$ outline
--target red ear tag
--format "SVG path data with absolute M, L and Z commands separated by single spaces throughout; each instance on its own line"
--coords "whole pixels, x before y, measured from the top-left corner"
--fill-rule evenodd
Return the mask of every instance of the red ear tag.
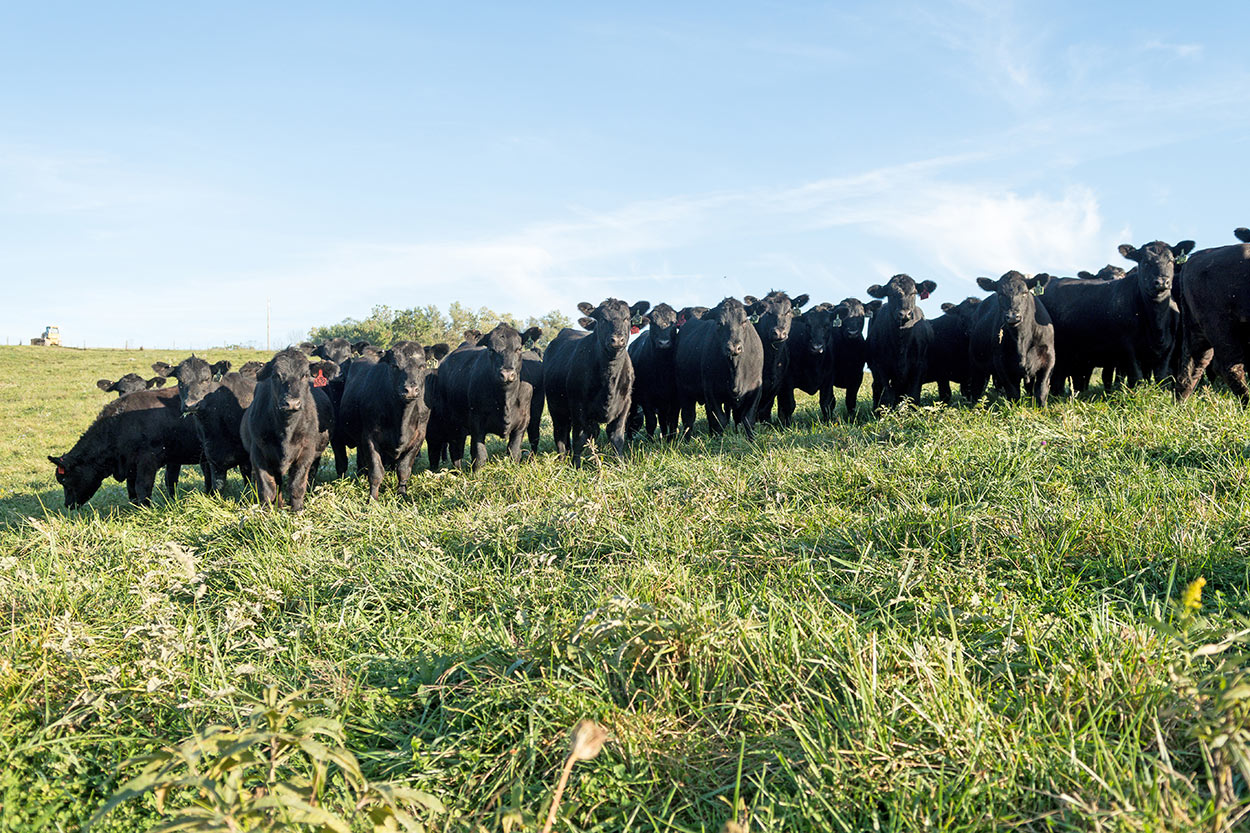
M 56 470 L 56 475 L 65 475 L 66 471 L 65 467 L 61 465 L 57 465 Z
M 637 326 L 631 326 L 631 330 L 630 331 L 631 335 L 633 334 L 637 334 L 640 332 L 640 328 Z
M 923 300 L 929 299 L 930 293 L 926 291 L 921 291 L 918 296 Z
M 313 386 L 319 388 L 328 385 L 329 380 L 325 378 L 323 370 L 318 368 L 317 374 L 312 381 L 313 382 Z
M 679 318 L 678 318 L 677 322 L 676 322 L 678 326 L 683 326 L 686 322 L 686 318 L 687 317 L 683 316 Z

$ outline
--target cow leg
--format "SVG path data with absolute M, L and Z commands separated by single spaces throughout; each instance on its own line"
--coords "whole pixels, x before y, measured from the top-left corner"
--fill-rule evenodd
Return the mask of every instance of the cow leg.
M 793 421 L 793 415 L 797 406 L 793 388 L 787 383 L 779 391 L 777 397 L 778 420 L 782 426 L 789 427 Z M 822 417 L 824 414 L 824 399 L 822 390 Z
M 526 425 L 518 425 L 513 428 L 509 438 L 508 449 L 509 455 L 514 462 L 519 462 L 521 459 L 523 442 L 525 438 Z
M 626 422 L 628 414 L 628 408 L 622 410 L 620 414 L 606 426 L 608 437 L 618 457 L 624 456 L 625 448 L 625 440 Z
M 966 387 L 962 392 L 970 405 L 974 405 L 981 400 L 984 395 L 988 383 L 989 377 L 983 370 L 978 369 L 972 371 L 969 376 Z
M 820 415 L 822 421 L 831 422 L 834 420 L 837 402 L 835 393 L 832 383 L 821 387 L 818 392 Z
M 848 420 L 852 422 L 857 421 L 858 411 L 858 394 L 862 381 L 862 375 L 858 380 L 847 386 L 844 393 L 844 404 Z M 832 398 L 832 385 L 829 392 Z
M 487 448 L 484 431 L 480 433 L 476 431 L 472 435 L 470 448 L 471 458 L 471 470 L 476 473 L 487 460 Z M 519 445 L 518 443 L 517 457 L 513 459 L 519 459 Z
M 128 498 L 132 504 L 138 504 L 137 489 L 136 490 L 137 477 L 135 469 L 132 468 L 127 472 L 125 481 L 126 483 Z
M 763 423 L 772 421 L 772 412 L 776 395 L 771 393 L 759 397 L 759 403 L 756 412 L 756 421 Z
M 377 500 L 385 471 L 381 455 L 372 438 L 367 437 L 361 437 L 357 455 L 363 456 L 367 466 L 369 486 L 369 500 Z
M 311 475 L 312 460 L 305 462 L 297 460 L 288 473 L 289 481 L 291 511 L 297 513 L 303 510 L 305 497 Z
M 723 433 L 728 421 L 728 412 L 722 412 L 722 405 L 713 396 L 707 396 L 705 403 L 705 412 L 709 427 L 709 433 L 715 436 Z
M 643 409 L 643 417 L 645 426 L 645 430 L 649 439 L 655 438 L 657 425 L 659 422 L 659 414 L 657 409 L 648 407 Z
M 1234 347 L 1216 356 L 1216 362 L 1223 377 L 1234 394 L 1238 396 L 1243 406 L 1250 404 L 1250 387 L 1247 386 L 1244 354 L 1241 349 Z
M 176 487 L 180 474 L 181 465 L 171 463 L 166 465 L 165 470 L 165 483 L 166 491 L 170 499 L 174 498 L 176 494 Z
M 399 497 L 406 497 L 408 485 L 415 462 L 419 452 L 419 443 L 416 448 L 402 455 L 397 461 L 396 467 L 398 484 L 397 490 Z
M 141 459 L 136 466 L 136 476 L 135 491 L 137 503 L 142 506 L 149 506 L 151 502 L 151 497 L 155 487 L 156 475 L 160 465 L 157 461 L 148 459 Z M 168 471 L 165 477 L 168 484 Z M 175 473 L 174 482 L 176 483 L 177 477 Z
M 756 416 L 759 412 L 759 392 L 754 396 L 749 398 L 735 409 L 734 417 L 737 424 L 743 428 L 748 440 L 754 440 L 754 428 Z
M 950 381 L 943 378 L 937 379 L 938 397 L 941 402 L 948 405 L 950 404 L 952 395 Z
M 340 439 L 336 439 L 331 442 L 334 456 L 336 476 L 340 478 L 345 476 L 347 473 L 349 462 L 345 443 Z
M 874 412 L 879 412 L 883 404 L 883 395 L 885 391 L 884 379 L 882 374 L 873 371 L 871 384 L 872 394 L 872 405 Z
M 254 469 L 259 501 L 262 506 L 267 507 L 278 501 L 280 506 L 280 495 L 276 479 L 270 471 L 261 466 L 257 465 Z
M 1038 406 L 1043 407 L 1047 405 L 1053 367 L 1053 365 L 1047 367 L 1036 376 L 1033 381 L 1033 396 L 1035 401 Z

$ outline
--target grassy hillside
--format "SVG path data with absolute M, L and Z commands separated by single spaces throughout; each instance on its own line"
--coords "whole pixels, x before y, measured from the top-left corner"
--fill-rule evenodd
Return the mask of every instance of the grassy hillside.
M 716 830 L 734 815 L 751 830 L 1215 830 L 1239 824 L 1246 799 L 1247 683 L 1240 632 L 1249 609 L 1250 486 L 1244 413 L 1233 400 L 1206 391 L 1181 408 L 1157 388 L 1050 407 L 921 408 L 860 425 L 813 426 L 810 401 L 796 429 L 669 446 L 651 443 L 576 471 L 547 453 L 519 466 L 495 461 L 478 474 L 415 475 L 408 500 L 365 504 L 362 482 L 320 484 L 302 516 L 257 511 L 233 474 L 224 499 L 206 499 L 193 472 L 177 496 L 145 510 L 127 507 L 123 485 L 110 482 L 84 511 L 66 513 L 45 454 L 65 451 L 106 401 L 93 382 L 178 355 L 8 348 L 0 353 L 0 753 L 0 830 L 74 830 L 133 773 L 119 763 L 215 725 L 241 726 L 266 686 L 328 700 L 307 713 L 339 718 L 366 778 L 407 783 L 438 799 L 413 812 L 434 830 L 538 829 L 575 721 L 592 716 L 611 732 L 603 754 L 574 770 L 557 830 Z M 101 829 L 143 829 L 160 817 L 151 794 L 124 804 Z M 332 775 L 325 806 L 351 817 L 347 786 Z M 272 788 L 276 775 L 260 769 L 243 786 Z

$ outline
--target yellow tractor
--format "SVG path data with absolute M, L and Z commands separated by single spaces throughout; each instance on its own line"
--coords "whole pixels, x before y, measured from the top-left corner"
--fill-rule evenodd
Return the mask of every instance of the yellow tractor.
M 58 326 L 50 325 L 45 328 L 42 336 L 31 339 L 31 345 L 36 346 L 60 346 L 62 344 Z

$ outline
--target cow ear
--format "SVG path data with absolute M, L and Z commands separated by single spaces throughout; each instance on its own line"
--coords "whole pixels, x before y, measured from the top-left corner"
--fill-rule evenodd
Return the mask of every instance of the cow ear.
M 218 377 L 223 376 L 228 373 L 232 365 L 232 363 L 228 360 L 220 360 L 212 365 L 211 368 L 213 374 Z
M 791 300 L 792 307 L 797 310 L 808 303 L 809 299 L 809 294 L 803 294 Z
M 1142 253 L 1133 246 L 1129 244 L 1121 244 L 1118 248 L 1118 252 L 1125 258 L 1136 262 L 1140 262 Z
M 157 376 L 150 379 L 146 380 L 146 388 L 150 389 L 151 387 L 163 388 L 167 381 L 164 377 Z
M 743 305 L 749 308 L 753 307 L 759 303 L 758 299 L 754 296 L 750 295 L 744 295 L 742 301 Z
M 1078 272 L 1077 276 L 1078 278 L 1087 280 L 1090 279 L 1096 279 L 1097 276 L 1085 270 L 1083 270 Z
M 594 310 L 594 306 L 587 302 L 581 302 L 577 304 L 577 309 L 585 315 L 588 316 L 592 314 Z
M 917 286 L 919 293 L 922 299 L 927 299 L 930 294 L 936 290 L 937 284 L 931 280 L 926 280 L 919 283 Z
M 1234 235 L 1242 242 L 1250 243 L 1250 228 L 1240 227 L 1234 230 Z
M 997 286 L 996 282 L 989 278 L 985 277 L 979 277 L 975 280 L 980 288 L 987 292 L 994 292 L 997 290 Z
M 1195 245 L 1195 241 L 1191 240 L 1183 240 L 1171 247 L 1174 256 L 1179 257 L 1187 256 L 1193 249 Z
M 359 354 L 363 353 L 364 349 L 369 345 L 369 342 L 365 340 L 361 340 L 352 343 L 351 348 L 352 352 Z
M 651 307 L 650 302 L 643 300 L 641 300 L 630 306 L 631 317 L 636 317 L 645 314 Z
M 433 345 L 432 352 L 433 356 L 436 361 L 441 361 L 451 350 L 449 343 L 441 342 Z
M 1030 290 L 1031 289 L 1043 288 L 1049 283 L 1052 278 L 1052 276 L 1047 273 L 1038 273 L 1038 274 L 1026 280 L 1026 284 Z
M 647 327 L 651 322 L 650 317 L 645 315 L 638 319 L 636 325 L 637 329 L 641 330 L 643 328 Z
M 304 341 L 298 345 L 298 349 L 307 356 L 312 356 L 316 352 L 317 346 L 311 342 Z
M 949 302 L 945 302 L 940 305 L 940 309 L 945 313 L 948 313 L 952 310 L 956 308 L 955 304 Z
M 173 370 L 170 365 L 164 362 L 156 362 L 151 365 L 152 370 L 159 376 L 163 377 L 167 377 L 171 375 Z
M 865 309 L 867 314 L 866 317 L 872 317 L 883 305 L 883 301 L 879 300 L 874 300 L 865 305 Z
M 534 326 L 529 328 L 522 333 L 522 342 L 525 344 L 538 341 L 542 335 L 542 328 L 538 326 Z
M 387 349 L 382 355 L 378 362 L 394 366 L 396 365 L 394 349 Z
M 874 298 L 882 298 L 886 297 L 887 293 L 886 289 L 882 286 L 878 284 L 874 284 L 867 289 L 867 293 Z
M 105 392 L 111 392 L 114 388 L 114 382 L 107 379 L 101 379 L 96 382 L 98 388 Z
M 273 361 L 270 360 L 263 365 L 257 373 L 256 378 L 259 382 L 271 378 L 273 371 Z
M 339 372 L 339 366 L 335 362 L 326 360 L 321 361 L 309 364 L 309 375 L 313 377 L 322 378 L 327 382 L 335 378 Z
M 594 319 L 587 317 L 580 317 L 578 321 L 579 326 L 588 331 L 593 331 L 596 323 Z

